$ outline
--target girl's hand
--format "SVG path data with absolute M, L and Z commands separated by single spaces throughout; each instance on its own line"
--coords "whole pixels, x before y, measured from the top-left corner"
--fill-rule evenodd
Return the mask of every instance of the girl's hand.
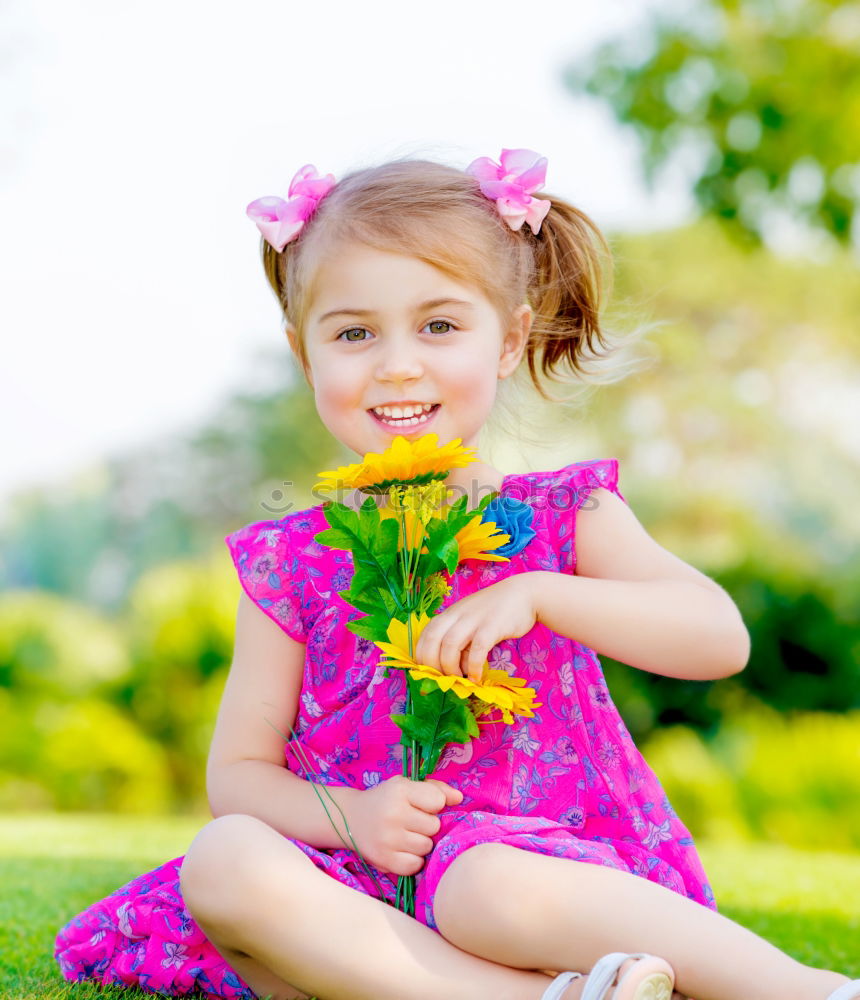
M 502 580 L 457 601 L 448 608 L 433 616 L 421 634 L 415 648 L 416 662 L 440 669 L 443 673 L 465 676 L 476 682 L 480 680 L 483 666 L 491 649 L 503 639 L 521 637 L 533 627 L 537 619 L 538 595 L 538 573 L 526 572 Z
M 349 814 L 349 825 L 361 855 L 379 870 L 397 875 L 414 875 L 423 867 L 425 857 L 433 848 L 432 838 L 440 830 L 441 822 L 436 814 L 447 805 L 456 805 L 463 801 L 463 792 L 437 779 L 414 781 L 402 775 L 396 775 L 357 795 Z

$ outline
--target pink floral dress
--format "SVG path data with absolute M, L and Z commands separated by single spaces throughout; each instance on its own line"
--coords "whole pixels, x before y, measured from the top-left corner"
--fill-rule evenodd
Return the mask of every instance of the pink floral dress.
M 416 879 L 416 919 L 434 929 L 433 899 L 441 877 L 455 858 L 474 845 L 491 842 L 635 873 L 716 911 L 715 900 L 689 832 L 675 813 L 656 777 L 636 748 L 610 696 L 597 655 L 590 649 L 539 624 L 524 636 L 499 643 L 490 653 L 491 665 L 526 678 L 542 705 L 533 718 L 484 726 L 480 737 L 469 745 L 448 747 L 434 775 L 464 792 L 462 804 L 444 809 L 433 847 Z M 306 645 L 305 672 L 295 729 L 307 760 L 325 784 L 368 788 L 402 772 L 400 733 L 389 717 L 405 707 L 405 677 L 395 669 L 387 679 L 378 667 L 379 649 L 343 627 L 359 613 L 338 597 L 352 576 L 351 554 L 317 544 L 313 536 L 327 526 L 321 505 L 282 518 L 250 524 L 226 538 L 243 587 L 254 602 L 288 634 Z M 253 993 L 217 953 L 185 909 L 178 889 L 180 857 L 136 878 L 73 919 L 58 935 L 55 955 L 65 978 L 134 985 L 171 996 L 199 992 L 208 997 L 253 997 Z M 575 572 L 575 512 L 599 486 L 623 498 L 617 486 L 618 462 L 611 459 L 570 464 L 561 470 L 506 476 L 500 492 L 533 507 L 535 536 L 506 563 L 469 560 L 457 568 L 445 606 L 511 574 L 534 571 Z M 323 850 L 292 840 L 322 871 L 357 891 L 377 896 L 377 889 L 351 850 Z M 388 901 L 395 901 L 396 877 L 372 870 Z M 300 776 L 309 776 L 288 743 L 285 765 Z

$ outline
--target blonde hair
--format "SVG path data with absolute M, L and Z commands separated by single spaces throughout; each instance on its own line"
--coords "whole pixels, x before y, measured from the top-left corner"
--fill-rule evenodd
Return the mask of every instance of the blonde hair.
M 599 363 L 609 358 L 619 345 L 600 327 L 600 309 L 612 253 L 600 230 L 588 216 L 563 200 L 541 191 L 538 197 L 550 199 L 552 205 L 537 236 L 526 226 L 514 233 L 500 217 L 494 203 L 482 194 L 475 178 L 456 168 L 420 159 L 404 159 L 349 173 L 327 194 L 298 238 L 278 252 L 262 239 L 262 258 L 266 275 L 289 324 L 296 329 L 299 360 L 307 369 L 303 333 L 320 261 L 340 242 L 358 242 L 378 250 L 406 254 L 427 263 L 459 282 L 480 288 L 506 324 L 517 307 L 527 302 L 533 309 L 533 324 L 524 357 L 532 385 L 546 401 L 564 402 L 546 392 L 543 380 L 566 381 L 565 375 L 581 383 L 600 378 Z M 617 380 L 617 374 L 602 377 L 603 382 Z

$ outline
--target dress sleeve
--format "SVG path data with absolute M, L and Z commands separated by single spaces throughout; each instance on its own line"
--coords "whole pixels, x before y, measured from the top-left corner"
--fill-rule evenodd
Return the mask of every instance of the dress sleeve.
M 549 491 L 548 500 L 549 506 L 554 515 L 551 519 L 553 525 L 554 539 L 561 558 L 561 571 L 573 574 L 576 567 L 576 549 L 575 540 L 577 511 L 588 504 L 593 491 L 598 488 L 604 488 L 616 494 L 622 501 L 626 501 L 618 486 L 618 461 L 614 458 L 575 463 L 559 471 L 557 480 Z
M 307 625 L 304 612 L 304 578 L 300 559 L 292 544 L 288 525 L 282 521 L 264 521 L 251 524 L 229 535 L 225 539 L 243 588 L 253 602 L 286 633 L 296 641 L 305 643 L 307 639 Z

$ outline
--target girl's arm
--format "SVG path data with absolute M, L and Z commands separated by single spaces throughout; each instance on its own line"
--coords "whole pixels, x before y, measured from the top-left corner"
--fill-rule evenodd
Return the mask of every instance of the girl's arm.
M 626 503 L 609 491 L 599 487 L 591 495 L 598 503 L 577 513 L 575 575 L 541 572 L 534 574 L 536 619 L 555 631 L 612 658 L 650 672 L 683 679 L 711 680 L 737 673 L 748 663 L 751 640 L 735 603 L 718 584 L 659 545 L 642 526 Z
M 207 765 L 207 791 L 213 817 L 235 812 L 255 816 L 285 835 L 323 849 L 343 847 L 311 783 L 290 772 L 285 766 L 284 745 L 296 718 L 305 658 L 305 645 L 292 639 L 242 592 L 238 608 L 233 661 L 221 701 Z M 348 787 L 326 786 L 347 816 L 359 791 Z M 323 791 L 326 806 L 345 836 L 343 821 Z

